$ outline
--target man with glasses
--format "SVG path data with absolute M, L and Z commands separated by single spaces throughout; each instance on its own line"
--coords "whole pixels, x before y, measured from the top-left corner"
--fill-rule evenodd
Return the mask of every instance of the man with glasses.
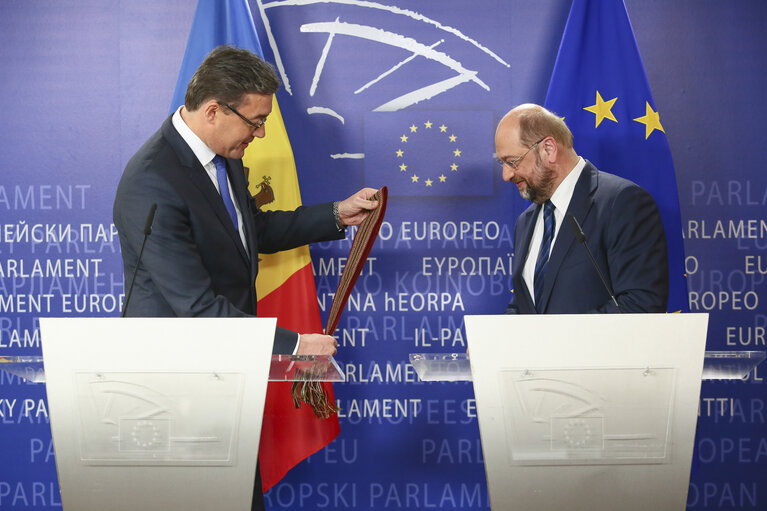
M 138 151 L 127 164 L 119 184 L 113 208 L 114 222 L 119 233 L 126 283 L 135 275 L 132 301 L 125 304 L 125 315 L 141 317 L 239 317 L 256 315 L 257 300 L 255 282 L 258 271 L 258 254 L 290 249 L 313 242 L 344 238 L 344 226 L 359 224 L 379 204 L 371 199 L 376 190 L 365 188 L 344 201 L 299 208 L 294 211 L 261 212 L 248 191 L 241 158 L 250 142 L 265 135 L 265 125 L 279 81 L 271 67 L 250 51 L 223 46 L 213 50 L 196 71 L 187 88 L 185 102 Z M 335 355 L 337 343 L 333 337 L 314 333 L 297 333 L 278 327 L 273 342 L 273 353 Z M 256 473 L 252 509 L 264 510 L 260 475 Z M 138 264 L 148 213 L 156 205 L 152 229 Z
M 343 201 L 299 208 L 294 211 L 265 212 L 258 209 L 248 191 L 241 158 L 250 142 L 265 135 L 265 125 L 279 81 L 274 69 L 250 51 L 223 46 L 213 50 L 196 71 L 187 88 L 185 102 L 138 151 L 128 163 L 118 186 L 113 213 L 121 244 L 126 280 L 136 275 L 132 301 L 126 305 L 126 316 L 209 316 L 220 317 L 256 315 L 255 279 L 258 271 L 258 253 L 271 253 L 315 242 L 344 238 L 344 226 L 359 224 L 378 203 L 369 199 L 376 190 L 364 189 Z M 337 343 L 333 337 L 312 333 L 301 334 L 278 328 L 273 345 L 273 353 L 335 354 Z M 148 239 L 138 268 L 137 262 L 148 212 L 153 204 L 157 205 L 152 232 Z
M 643 189 L 630 181 L 598 170 L 574 151 L 572 134 L 562 119 L 540 106 L 525 103 L 513 109 L 500 120 L 495 136 L 496 156 L 502 166 L 503 180 L 515 183 L 522 197 L 534 203 L 517 219 L 514 237 L 513 297 L 506 313 L 666 312 L 669 284 L 666 240 L 659 211 L 653 198 Z M 581 243 L 569 215 L 573 216 L 582 229 L 597 266 L 606 279 L 604 284 Z

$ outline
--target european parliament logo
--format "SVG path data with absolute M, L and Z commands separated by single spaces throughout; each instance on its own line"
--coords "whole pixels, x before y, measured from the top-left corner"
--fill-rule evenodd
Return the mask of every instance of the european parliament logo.
M 493 120 L 491 111 L 419 111 L 414 112 L 370 113 L 365 116 L 365 181 L 368 186 L 376 187 L 387 184 L 390 194 L 402 196 L 483 196 L 493 194 Z

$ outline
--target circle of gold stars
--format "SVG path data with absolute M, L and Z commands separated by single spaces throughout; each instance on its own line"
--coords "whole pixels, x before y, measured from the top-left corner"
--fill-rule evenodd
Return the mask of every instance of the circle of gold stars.
M 408 166 L 405 162 L 405 151 L 402 147 L 407 143 L 409 138 L 408 133 L 412 136 L 417 133 L 420 126 L 412 123 L 407 132 L 399 137 L 403 146 L 397 149 L 395 153 L 397 158 L 402 158 L 402 162 L 398 167 L 401 172 L 408 172 Z M 431 179 L 420 180 L 420 178 L 417 174 L 413 173 L 410 177 L 411 183 L 416 184 L 422 183 L 427 187 L 432 187 L 435 182 Z M 451 132 L 448 136 L 448 128 L 444 123 L 438 127 L 440 133 L 444 133 L 450 142 L 457 144 L 459 138 Z M 458 172 L 459 164 L 454 160 L 449 167 L 451 172 Z M 462 152 L 460 148 L 456 147 L 452 152 L 453 158 L 460 158 Z M 438 183 L 447 183 L 448 176 L 443 173 L 438 176 Z M 424 130 L 431 130 L 434 125 L 429 119 L 423 125 Z

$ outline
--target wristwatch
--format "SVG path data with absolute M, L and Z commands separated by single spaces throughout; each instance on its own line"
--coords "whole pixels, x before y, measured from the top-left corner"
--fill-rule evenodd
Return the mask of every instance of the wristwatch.
M 332 210 L 336 225 L 336 227 L 340 230 L 341 230 L 345 227 L 342 223 L 340 219 L 338 208 L 339 204 L 339 201 L 334 201 L 332 204 Z

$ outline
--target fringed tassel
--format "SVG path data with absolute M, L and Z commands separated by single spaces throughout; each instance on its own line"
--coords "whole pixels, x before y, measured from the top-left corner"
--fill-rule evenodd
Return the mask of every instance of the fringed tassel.
M 317 418 L 326 419 L 337 413 L 339 409 L 335 404 L 330 402 L 326 391 L 320 381 L 310 381 L 313 370 L 302 370 L 298 369 L 295 373 L 295 377 L 303 381 L 293 381 L 291 391 L 295 409 L 299 409 L 302 403 L 309 404 Z

